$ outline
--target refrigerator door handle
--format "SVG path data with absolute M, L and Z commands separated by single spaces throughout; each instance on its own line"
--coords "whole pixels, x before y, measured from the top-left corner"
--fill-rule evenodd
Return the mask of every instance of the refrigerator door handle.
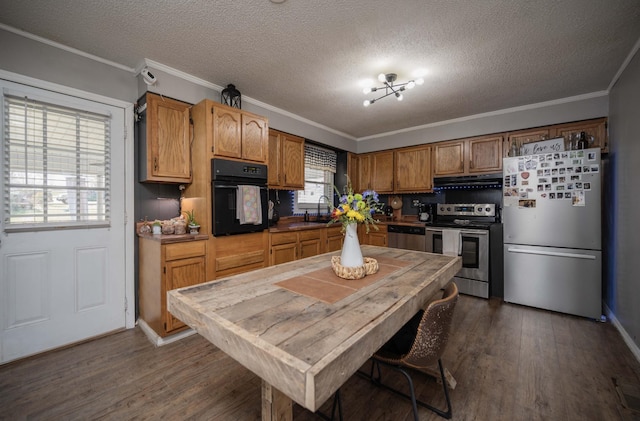
M 597 256 L 585 254 L 571 253 L 550 252 L 546 251 L 530 250 L 521 249 L 510 247 L 508 249 L 509 252 L 526 254 L 541 255 L 559 257 L 576 258 L 580 259 L 595 260 Z

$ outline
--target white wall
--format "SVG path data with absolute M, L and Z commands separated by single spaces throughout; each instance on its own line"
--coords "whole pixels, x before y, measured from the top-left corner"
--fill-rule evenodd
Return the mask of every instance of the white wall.
M 607 246 L 613 253 L 609 262 L 608 273 L 610 279 L 606 299 L 607 306 L 611 309 L 615 317 L 636 347 L 640 347 L 640 274 L 638 270 L 638 256 L 640 256 L 640 211 L 640 188 L 638 182 L 640 178 L 640 104 L 640 54 L 636 53 L 634 57 L 612 89 L 610 96 L 610 118 L 609 122 L 610 132 L 610 183 L 607 187 L 609 191 L 608 201 L 611 207 L 608 222 L 609 238 L 605 239 Z

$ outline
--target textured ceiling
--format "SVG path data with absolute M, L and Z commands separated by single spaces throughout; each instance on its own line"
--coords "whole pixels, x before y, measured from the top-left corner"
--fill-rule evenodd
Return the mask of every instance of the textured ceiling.
M 606 90 L 640 37 L 640 0 L 405 0 L 401 1 L 379 0 L 322 1 L 288 0 L 278 5 L 268 0 L 143 0 L 131 1 L 77 0 L 0 0 L 0 23 L 43 37 L 131 68 L 136 68 L 147 58 L 221 86 L 234 82 L 242 94 L 357 138 L 513 107 Z M 416 72 L 424 72 L 425 84 L 405 93 L 402 103 L 390 97 L 363 108 L 362 81 L 375 78 L 380 73 L 397 72 L 399 81 L 407 80 Z

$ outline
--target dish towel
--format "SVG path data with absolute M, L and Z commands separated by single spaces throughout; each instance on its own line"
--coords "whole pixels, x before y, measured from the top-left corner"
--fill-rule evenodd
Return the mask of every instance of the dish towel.
M 460 256 L 460 251 L 461 244 L 460 242 L 461 234 L 460 230 L 452 229 L 443 229 L 442 233 L 443 249 L 443 254 L 453 256 Z
M 262 224 L 262 210 L 260 194 L 260 186 L 242 185 L 238 186 L 236 209 L 236 216 L 240 223 L 241 224 L 252 224 L 257 225 Z

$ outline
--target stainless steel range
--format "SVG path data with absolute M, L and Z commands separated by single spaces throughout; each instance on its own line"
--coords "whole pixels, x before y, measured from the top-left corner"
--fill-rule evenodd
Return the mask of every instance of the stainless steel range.
M 426 251 L 436 253 L 458 255 L 462 257 L 463 267 L 456 275 L 454 279 L 461 293 L 486 298 L 490 296 L 503 297 L 502 240 L 502 226 L 495 204 L 438 204 L 435 220 L 426 226 Z

